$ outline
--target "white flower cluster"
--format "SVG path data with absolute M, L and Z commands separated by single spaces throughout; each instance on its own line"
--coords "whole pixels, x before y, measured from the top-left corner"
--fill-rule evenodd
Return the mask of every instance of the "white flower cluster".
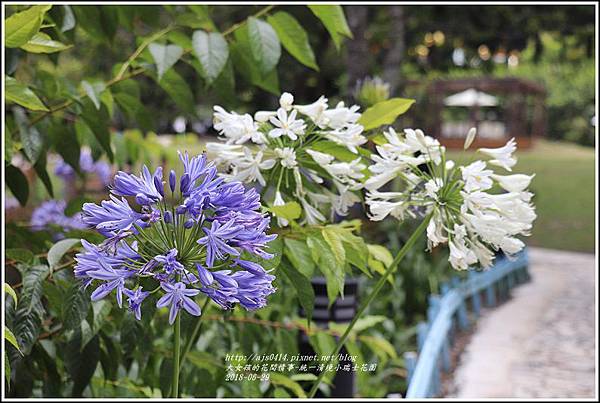
M 225 111 L 221 106 L 214 106 L 214 127 L 222 137 L 220 142 L 211 142 L 207 144 L 208 155 L 218 163 L 223 170 L 222 176 L 227 180 L 249 183 L 256 182 L 264 188 L 266 198 L 271 197 L 273 206 L 279 206 L 292 201 L 298 202 L 304 211 L 303 222 L 314 225 L 333 219 L 334 214 L 345 216 L 351 206 L 360 201 L 359 193 L 363 186 L 362 182 L 366 165 L 358 149 L 368 140 L 363 134 L 363 126 L 357 123 L 361 115 L 358 106 L 346 107 L 342 101 L 330 109 L 326 97 L 320 97 L 316 102 L 306 105 L 294 105 L 294 97 L 288 93 L 283 93 L 279 101 L 280 107 L 275 111 L 258 111 L 254 116 Z M 281 227 L 289 224 L 281 216 L 277 221 Z
M 406 130 L 402 136 L 391 129 L 384 134 L 387 143 L 377 146 L 378 155 L 372 155 L 374 164 L 369 167 L 373 175 L 364 183 L 368 191 L 367 198 L 372 220 L 381 220 L 390 214 L 402 221 L 407 216 L 414 217 L 432 215 L 426 231 L 430 250 L 438 244 L 449 243 L 449 262 L 456 269 L 464 270 L 478 262 L 482 267 L 489 267 L 494 259 L 494 251 L 501 250 L 510 256 L 525 247 L 518 235 L 528 235 L 536 215 L 531 200 L 533 195 L 527 189 L 534 175 L 513 174 L 509 175 L 496 175 L 489 165 L 498 166 L 510 171 L 517 162 L 512 153 L 517 149 L 513 138 L 504 147 L 492 149 L 482 148 L 477 151 L 490 158 L 486 163 L 480 159 L 465 166 L 458 166 L 452 161 L 446 159 L 445 148 L 435 139 L 426 135 L 420 130 Z M 381 187 L 395 178 L 399 178 L 401 190 L 394 192 L 378 191 Z M 467 137 L 467 146 L 471 143 L 475 134 L 473 128 Z

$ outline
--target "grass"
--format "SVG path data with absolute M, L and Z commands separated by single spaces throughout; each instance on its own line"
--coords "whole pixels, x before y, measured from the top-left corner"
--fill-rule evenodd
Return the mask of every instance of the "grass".
M 570 143 L 554 142 L 539 140 L 532 149 L 517 151 L 518 163 L 514 169 L 515 173 L 537 174 L 529 188 L 535 195 L 534 200 L 538 217 L 534 224 L 532 235 L 528 244 L 548 248 L 585 252 L 594 252 L 595 244 L 595 158 L 594 149 L 578 146 Z M 462 153 L 458 151 L 452 151 L 448 154 L 457 162 L 471 160 L 472 153 Z

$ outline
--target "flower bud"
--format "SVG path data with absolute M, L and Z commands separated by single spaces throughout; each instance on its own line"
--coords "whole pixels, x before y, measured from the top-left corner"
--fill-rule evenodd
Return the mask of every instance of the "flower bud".
M 185 195 L 189 189 L 190 182 L 190 178 L 189 174 L 185 173 L 181 178 L 180 183 L 180 192 Z
M 170 211 L 166 211 L 164 214 L 164 221 L 167 223 L 171 223 L 173 219 L 172 214 Z
M 203 286 L 210 286 L 214 282 L 214 278 L 211 272 L 201 265 L 196 263 L 196 267 L 198 271 L 200 281 Z
M 195 221 L 194 220 L 190 218 L 191 219 L 186 220 L 184 224 L 184 228 L 188 229 L 192 228 L 195 223 Z
M 176 174 L 174 170 L 171 170 L 169 176 L 169 185 L 172 193 L 173 192 L 175 191 L 176 183 Z

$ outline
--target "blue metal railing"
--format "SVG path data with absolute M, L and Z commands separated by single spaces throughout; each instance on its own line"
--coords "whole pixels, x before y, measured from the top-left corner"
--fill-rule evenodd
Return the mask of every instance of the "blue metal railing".
M 529 280 L 527 251 L 524 250 L 511 259 L 504 257 L 499 258 L 491 269 L 480 272 L 470 271 L 468 279 L 461 281 L 457 278 L 453 279 L 450 284 L 444 284 L 441 289 L 442 295 L 431 295 L 429 299 L 429 306 L 427 314 L 427 323 L 422 322 L 417 327 L 417 341 L 419 352 L 418 356 L 415 352 L 408 352 L 404 354 L 408 376 L 409 384 L 406 398 L 421 398 L 437 396 L 440 392 L 440 386 L 441 371 L 450 371 L 450 345 L 453 340 L 456 326 L 463 331 L 470 326 L 467 305 L 470 303 L 473 316 L 478 317 L 482 304 L 482 292 L 487 306 L 494 306 L 498 299 L 506 299 L 511 288 L 518 284 Z

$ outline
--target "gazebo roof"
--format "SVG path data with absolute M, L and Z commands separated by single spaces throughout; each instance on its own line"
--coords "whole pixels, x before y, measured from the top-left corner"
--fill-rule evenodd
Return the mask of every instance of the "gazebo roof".
M 477 91 L 477 90 L 473 88 L 468 89 L 463 91 L 449 96 L 444 99 L 444 104 L 447 106 L 452 106 L 469 107 L 478 106 L 489 107 L 498 105 L 498 101 L 496 97 L 481 91 Z

